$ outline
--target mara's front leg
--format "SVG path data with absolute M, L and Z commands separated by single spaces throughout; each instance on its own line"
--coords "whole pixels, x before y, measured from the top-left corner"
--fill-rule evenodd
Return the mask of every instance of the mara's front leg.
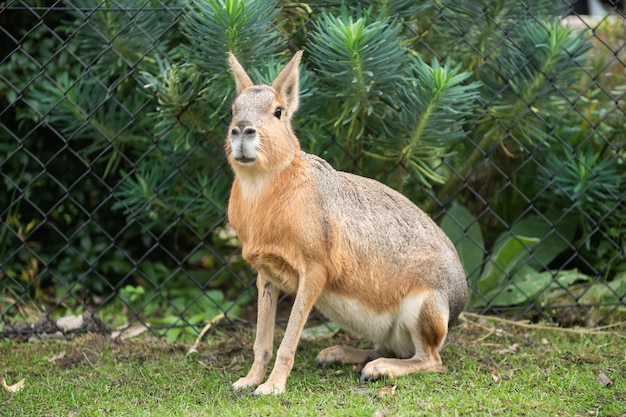
M 257 395 L 279 394 L 284 392 L 286 388 L 286 381 L 292 369 L 297 346 L 304 326 L 308 318 L 314 304 L 324 287 L 325 279 L 325 275 L 309 273 L 306 277 L 300 276 L 298 288 L 285 333 L 284 337 L 277 352 L 275 364 L 273 369 L 267 381 L 258 387 L 252 394 Z
M 262 382 L 267 370 L 267 367 L 272 357 L 274 332 L 277 307 L 280 290 L 265 278 L 263 274 L 259 272 L 257 278 L 258 301 L 257 322 L 257 327 L 255 340 L 253 348 L 254 356 L 252 367 L 246 376 L 241 378 L 231 386 L 236 390 L 251 387 L 256 387 Z

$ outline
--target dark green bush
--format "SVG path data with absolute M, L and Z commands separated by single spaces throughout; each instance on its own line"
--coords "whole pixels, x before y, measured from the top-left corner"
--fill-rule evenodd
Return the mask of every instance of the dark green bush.
M 19 40 L 20 50 L 0 45 L 6 57 L 0 65 L 0 91 L 3 125 L 0 131 L 0 216 L 0 291 L 16 300 L 3 314 L 3 321 L 20 314 L 19 304 L 31 299 L 41 310 L 52 304 L 75 310 L 112 301 L 110 311 L 124 310 L 128 317 L 149 316 L 164 324 L 195 325 L 210 320 L 221 309 L 235 309 L 248 299 L 244 290 L 252 278 L 238 256 L 224 218 L 231 178 L 222 150 L 234 86 L 227 68 L 226 53 L 233 50 L 257 83 L 271 80 L 295 49 L 304 49 L 301 106 L 293 123 L 304 149 L 328 159 L 335 167 L 379 179 L 395 187 L 436 217 L 456 202 L 442 223 L 454 239 L 464 260 L 473 292 L 470 308 L 541 306 L 541 294 L 593 281 L 611 289 L 606 297 L 623 301 L 620 284 L 625 270 L 624 150 L 626 77 L 614 57 L 621 39 L 607 23 L 594 34 L 562 25 L 558 18 L 564 9 L 550 1 L 345 2 L 321 7 L 303 2 L 291 4 L 266 0 L 211 0 L 195 2 L 129 2 L 125 11 L 107 0 L 86 14 L 89 2 L 72 2 L 72 7 L 53 9 L 42 18 L 13 12 L 1 14 L 3 30 Z

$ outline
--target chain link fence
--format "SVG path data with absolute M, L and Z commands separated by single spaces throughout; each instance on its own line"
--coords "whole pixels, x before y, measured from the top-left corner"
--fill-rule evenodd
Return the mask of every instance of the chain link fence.
M 572 4 L 563 3 L 556 26 L 542 42 L 529 42 L 529 36 L 547 30 L 541 2 L 480 1 L 424 2 L 417 14 L 414 5 L 378 13 L 376 1 L 369 12 L 348 2 L 280 2 L 269 17 L 273 25 L 262 33 L 286 50 L 305 49 L 302 107 L 294 126 L 306 150 L 318 153 L 337 167 L 377 178 L 399 189 L 431 215 L 456 243 L 466 270 L 471 294 L 467 309 L 569 325 L 604 325 L 623 318 L 626 311 L 626 207 L 626 74 L 626 30 L 623 5 L 611 2 L 598 16 L 578 16 Z M 224 54 L 191 63 L 189 51 L 204 46 L 189 41 L 210 24 L 187 16 L 209 16 L 211 5 L 246 4 L 253 20 L 268 18 L 250 2 L 187 2 L 165 1 L 106 1 L 4 2 L 0 14 L 0 336 L 21 339 L 88 331 L 108 332 L 138 323 L 173 341 L 196 336 L 206 323 L 226 325 L 254 322 L 255 306 L 254 272 L 242 261 L 237 240 L 224 217 L 232 175 L 222 152 L 233 85 L 220 91 L 223 107 L 211 108 L 202 96 L 225 71 Z M 329 15 L 343 16 L 347 22 L 365 22 L 366 34 L 384 20 L 391 35 L 404 37 L 397 44 L 424 57 L 433 72 L 458 69 L 469 74 L 459 85 L 471 90 L 474 103 L 461 120 L 442 118 L 441 135 L 455 135 L 447 125 L 464 134 L 460 139 L 438 147 L 424 166 L 402 159 L 378 165 L 367 159 L 379 146 L 346 142 L 339 134 L 349 125 L 315 123 L 315 86 L 326 72 L 311 46 L 330 23 Z M 370 122 L 366 115 L 356 138 L 367 137 Z M 208 43 L 223 34 L 203 33 Z M 232 42 L 229 32 L 215 42 Z M 322 142 L 306 131 L 329 138 Z M 556 48 L 555 56 L 540 52 Z

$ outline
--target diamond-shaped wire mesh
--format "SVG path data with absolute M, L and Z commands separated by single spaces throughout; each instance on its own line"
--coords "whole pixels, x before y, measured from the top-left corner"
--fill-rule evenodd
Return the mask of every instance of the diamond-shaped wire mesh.
M 0 336 L 21 338 L 76 331 L 106 331 L 138 322 L 170 340 L 195 334 L 213 320 L 225 324 L 254 322 L 254 272 L 243 263 L 235 234 L 227 225 L 225 212 L 231 174 L 221 148 L 227 120 L 216 111 L 213 123 L 201 119 L 202 94 L 212 81 L 195 79 L 195 68 L 185 61 L 184 1 L 59 1 L 47 7 L 32 1 L 7 1 L 0 11 L 0 323 Z M 593 62 L 570 59 L 567 65 L 577 71 L 579 90 L 574 94 L 555 77 L 545 87 L 563 118 L 578 120 L 579 126 L 568 125 L 537 109 L 540 94 L 525 97 L 498 59 L 498 51 L 512 45 L 521 20 L 542 25 L 533 2 L 483 2 L 436 1 L 422 19 L 396 18 L 416 51 L 439 62 L 464 57 L 460 64 L 477 73 L 489 73 L 500 87 L 478 106 L 464 127 L 468 132 L 461 145 L 465 160 L 442 154 L 431 168 L 446 175 L 446 182 L 429 187 L 401 161 L 376 173 L 385 183 L 401 175 L 405 194 L 456 234 L 456 248 L 473 253 L 478 261 L 465 265 L 472 297 L 467 309 L 557 322 L 563 325 L 608 323 L 626 312 L 626 207 L 626 157 L 626 36 L 623 6 L 610 2 L 602 17 L 581 16 L 568 2 L 569 17 L 560 22 L 584 33 L 593 48 L 586 56 Z M 293 2 L 281 8 L 280 30 L 288 36 L 290 49 L 305 47 L 320 15 L 341 2 Z M 328 142 L 302 144 L 343 169 L 366 175 L 362 154 L 356 154 L 329 126 L 321 125 Z M 181 96 L 195 94 L 176 115 L 175 122 L 164 126 L 157 115 L 169 106 L 154 81 L 171 74 L 167 87 Z M 507 263 L 496 258 L 521 235 L 528 246 Z M 519 55 L 516 73 L 537 72 L 547 77 L 532 56 Z M 520 8 L 516 21 L 488 13 L 493 3 Z M 59 317 L 82 314 L 84 325 L 73 330 L 57 325 Z M 458 20 L 470 3 L 485 8 L 478 21 Z M 497 105 L 508 97 L 520 104 L 513 114 L 497 114 Z M 497 140 L 487 144 L 480 135 L 471 135 L 488 121 Z M 540 141 L 529 141 L 524 137 L 530 128 L 545 133 Z M 307 128 L 306 115 L 295 121 L 297 133 Z M 478 41 L 488 28 L 494 34 L 487 45 Z M 499 286 L 486 287 L 488 273 L 493 274 Z M 542 231 L 538 239 L 524 235 L 529 229 Z M 569 149 L 559 161 L 551 156 Z M 530 171 L 537 173 L 533 180 L 523 173 Z M 514 44 L 522 52 L 527 45 Z

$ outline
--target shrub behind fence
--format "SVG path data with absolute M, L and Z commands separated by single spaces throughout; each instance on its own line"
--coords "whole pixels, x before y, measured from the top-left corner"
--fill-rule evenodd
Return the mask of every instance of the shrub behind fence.
M 553 321 L 561 325 L 599 325 L 624 317 L 626 301 L 625 213 L 626 185 L 626 29 L 623 9 L 614 5 L 598 18 L 573 15 L 570 4 L 550 1 L 491 1 L 395 2 L 386 9 L 377 2 L 346 2 L 200 1 L 138 1 L 128 2 L 61 1 L 47 7 L 31 1 L 8 1 L 0 12 L 0 335 L 19 338 L 71 329 L 102 331 L 139 322 L 172 340 L 193 336 L 208 322 L 251 322 L 254 318 L 254 274 L 241 259 L 238 241 L 224 218 L 232 175 L 222 152 L 234 86 L 226 63 L 226 51 L 233 50 L 258 82 L 271 79 L 296 49 L 305 49 L 300 109 L 293 123 L 305 150 L 325 157 L 334 167 L 378 179 L 401 191 L 435 218 L 456 244 L 467 274 L 470 288 L 469 310 Z M 62 317 L 80 318 L 82 325 L 64 327 Z

